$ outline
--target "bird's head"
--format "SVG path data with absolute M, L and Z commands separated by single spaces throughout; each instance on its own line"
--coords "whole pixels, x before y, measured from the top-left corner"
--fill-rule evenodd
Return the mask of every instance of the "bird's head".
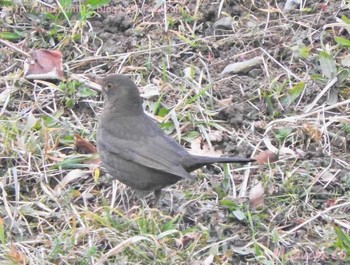
M 127 113 L 137 111 L 135 112 L 143 111 L 142 106 L 142 100 L 140 96 L 139 91 L 136 85 L 129 77 L 122 75 L 109 75 L 100 80 L 99 83 L 102 87 L 102 91 L 104 96 L 105 102 L 105 109 L 113 109 L 120 112 L 121 111 Z

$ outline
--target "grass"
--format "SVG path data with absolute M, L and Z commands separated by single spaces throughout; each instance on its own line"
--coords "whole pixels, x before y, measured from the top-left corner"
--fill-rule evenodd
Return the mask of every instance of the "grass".
M 28 6 L 10 3 L 6 8 L 13 14 L 4 18 L 0 38 L 12 42 L 10 46 L 1 41 L 0 56 L 0 159 L 0 264 L 301 264 L 305 263 L 346 264 L 350 261 L 349 217 L 350 179 L 349 133 L 350 115 L 348 56 L 348 17 L 341 17 L 337 25 L 318 22 L 334 15 L 339 8 L 331 1 L 326 6 L 308 1 L 301 10 L 285 11 L 274 3 L 247 1 L 241 3 L 202 1 L 183 3 L 173 1 L 134 3 L 117 7 L 129 18 L 103 23 L 106 14 L 95 12 L 104 3 L 90 0 L 80 13 L 69 12 L 70 1 L 60 1 L 59 14 L 31 12 Z M 207 150 L 211 145 L 220 153 L 243 156 L 259 154 L 267 150 L 279 153 L 279 161 L 268 165 L 232 166 L 216 165 L 198 170 L 196 183 L 183 181 L 165 189 L 159 208 L 152 208 L 135 198 L 131 190 L 109 176 L 103 169 L 94 163 L 94 155 L 76 150 L 74 135 L 79 135 L 94 144 L 99 114 L 103 105 L 102 95 L 77 80 L 77 76 L 102 75 L 115 72 L 128 74 L 146 94 L 152 85 L 160 94 L 144 100 L 145 109 L 159 122 L 162 129 L 188 148 Z M 29 49 L 45 48 L 58 49 L 63 53 L 67 79 L 61 82 L 26 80 L 23 76 L 22 63 Z M 245 73 L 221 75 L 222 70 L 229 64 L 248 60 L 257 56 L 262 56 L 261 64 Z M 263 186 L 264 204 L 252 208 L 251 192 L 258 182 Z M 234 18 L 234 26 L 222 29 L 212 27 L 219 13 Z M 28 22 L 20 15 L 19 8 L 27 8 Z M 103 34 L 112 30 L 106 39 Z M 107 53 L 114 47 L 115 53 Z

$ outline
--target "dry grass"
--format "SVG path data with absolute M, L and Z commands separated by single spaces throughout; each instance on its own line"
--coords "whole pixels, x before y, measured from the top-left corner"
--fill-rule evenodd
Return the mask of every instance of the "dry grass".
M 336 41 L 335 37 L 349 38 L 349 25 L 338 19 L 349 7 L 347 2 L 322 4 L 317 1 L 302 1 L 302 7 L 289 12 L 283 10 L 283 3 L 268 1 L 167 1 L 160 5 L 135 1 L 127 6 L 115 5 L 121 13 L 101 23 L 104 18 L 79 18 L 77 13 L 51 17 L 30 12 L 28 5 L 12 5 L 0 11 L 0 15 L 5 15 L 2 27 L 5 31 L 23 33 L 19 40 L 10 40 L 17 48 L 0 45 L 0 153 L 0 264 L 347 264 L 350 260 L 350 148 L 350 122 L 349 71 L 344 60 L 349 57 L 348 46 Z M 75 133 L 94 143 L 97 123 L 103 100 L 100 94 L 88 89 L 76 80 L 89 75 L 103 75 L 116 72 L 130 75 L 146 96 L 144 108 L 160 122 L 160 126 L 187 147 L 195 149 L 194 140 L 199 137 L 204 146 L 211 146 L 226 154 L 245 156 L 258 154 L 265 150 L 278 152 L 280 160 L 269 165 L 251 165 L 238 168 L 215 166 L 197 172 L 198 181 L 194 183 L 183 181 L 166 189 L 158 209 L 148 207 L 136 199 L 132 192 L 93 164 L 94 154 L 82 154 L 74 145 Z M 19 51 L 39 48 L 59 49 L 63 54 L 68 79 L 61 83 L 25 80 L 23 76 L 22 63 L 25 58 Z M 230 63 L 246 61 L 261 56 L 261 63 L 243 73 L 221 75 L 222 70 Z M 251 207 L 248 197 L 252 188 L 260 181 L 264 189 L 264 204 L 257 208 Z M 234 18 L 229 28 L 213 28 L 219 14 Z M 153 91 L 159 91 L 159 95 L 146 97 Z

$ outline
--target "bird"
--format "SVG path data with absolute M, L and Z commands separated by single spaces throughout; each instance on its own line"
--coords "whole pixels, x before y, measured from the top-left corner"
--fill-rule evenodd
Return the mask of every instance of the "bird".
M 138 197 L 142 198 L 150 193 L 154 192 L 155 196 L 155 201 L 158 202 L 162 189 L 184 179 L 195 180 L 194 176 L 189 173 L 204 166 L 216 163 L 246 163 L 256 161 L 252 158 L 226 157 L 215 157 L 192 155 L 176 141 L 162 131 L 155 121 L 152 120 L 144 111 L 142 104 L 142 100 L 137 86 L 127 75 L 114 74 L 110 74 L 98 81 L 102 88 L 102 92 L 104 100 L 104 104 L 98 125 L 96 137 L 96 143 L 98 152 L 103 166 L 111 176 L 133 189 Z

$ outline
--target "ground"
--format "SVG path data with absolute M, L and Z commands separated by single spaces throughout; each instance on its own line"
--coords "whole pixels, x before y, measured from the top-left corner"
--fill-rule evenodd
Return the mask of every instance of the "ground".
M 285 1 L 200 1 L 87 1 L 79 6 L 77 1 L 57 1 L 0 1 L 1 30 L 0 35 L 0 136 L 0 264 L 350 264 L 350 103 L 349 60 L 350 34 L 349 1 L 297 1 L 288 8 Z M 112 73 L 127 74 L 136 82 L 144 99 L 144 109 L 158 122 L 160 127 L 192 152 L 207 155 L 227 155 L 257 158 L 258 162 L 247 165 L 215 165 L 196 171 L 197 182 L 182 181 L 166 189 L 157 207 L 151 207 L 138 199 L 131 190 L 112 178 L 99 163 L 95 150 L 96 130 L 103 102 L 101 93 L 78 81 L 80 77 L 94 79 Z M 64 81 L 26 79 L 22 68 L 28 52 L 40 49 L 58 50 L 63 54 Z

